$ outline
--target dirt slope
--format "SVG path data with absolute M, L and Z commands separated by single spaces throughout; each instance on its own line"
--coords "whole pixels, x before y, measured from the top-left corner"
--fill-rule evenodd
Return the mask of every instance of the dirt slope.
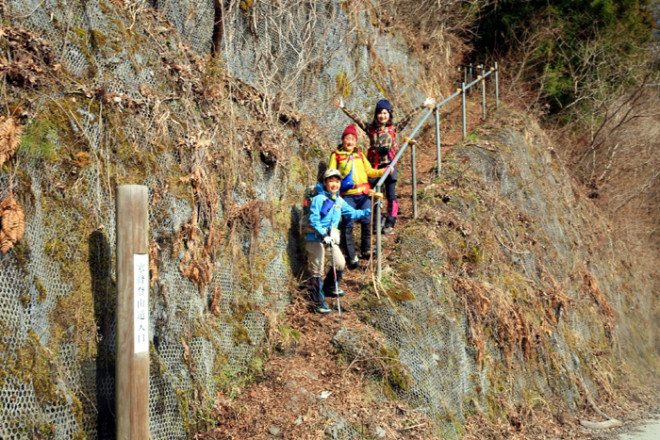
M 278 329 L 272 333 L 263 365 L 256 371 L 252 371 L 249 383 L 218 393 L 207 431 L 198 435 L 197 439 L 264 439 L 275 438 L 296 439 L 347 438 L 430 439 L 458 437 L 468 439 L 604 439 L 614 435 L 621 429 L 591 430 L 581 427 L 580 421 L 603 421 L 600 411 L 627 423 L 638 421 L 655 403 L 657 379 L 649 378 L 623 383 L 613 382 L 608 392 L 600 396 L 597 408 L 591 404 L 588 392 L 584 390 L 578 408 L 572 408 L 558 398 L 531 405 L 504 397 L 500 404 L 506 410 L 498 415 L 477 410 L 459 427 L 428 417 L 423 410 L 412 408 L 398 397 L 392 374 L 395 370 L 387 361 L 388 354 L 381 349 L 385 344 L 382 333 L 365 323 L 364 302 L 375 301 L 376 292 L 371 288 L 375 268 L 364 261 L 361 269 L 345 272 L 346 296 L 341 299 L 342 319 L 335 313 L 328 316 L 317 315 L 310 310 L 304 288 L 293 293 L 293 303 L 288 307 Z M 393 235 L 383 237 L 384 261 L 397 260 L 396 245 L 412 221 L 410 162 L 407 154 L 401 166 L 398 188 L 401 214 Z M 435 140 L 430 126 L 418 140 L 418 192 L 435 179 Z M 443 157 L 450 155 L 455 145 L 462 145 L 458 113 L 447 113 L 443 118 Z M 481 122 L 478 103 L 472 103 L 469 125 L 484 133 L 498 130 L 492 121 Z M 494 143 L 481 141 L 481 147 L 495 149 Z M 347 343 L 350 335 L 361 335 L 358 341 Z M 336 301 L 330 297 L 329 304 L 336 309 Z M 380 291 L 382 301 L 390 300 Z

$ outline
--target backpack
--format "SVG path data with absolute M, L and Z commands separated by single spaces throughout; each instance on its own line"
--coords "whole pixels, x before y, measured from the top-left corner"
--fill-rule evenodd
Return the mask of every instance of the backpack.
M 372 124 L 369 128 L 369 136 L 373 146 L 382 132 L 387 131 L 392 139 L 392 145 L 387 152 L 380 152 L 381 148 L 372 147 L 368 150 L 367 155 L 368 160 L 369 160 L 374 168 L 378 169 L 381 155 L 387 154 L 390 163 L 392 162 L 399 148 L 396 138 L 396 133 L 394 125 L 389 125 L 385 127 L 374 127 Z
M 357 179 L 355 175 L 355 166 L 354 162 L 355 158 L 354 155 L 350 155 L 347 159 L 351 163 L 351 167 L 349 172 L 342 180 L 340 190 L 340 195 L 352 189 L 356 186 Z M 338 168 L 340 161 L 340 155 L 335 152 L 335 160 Z M 357 151 L 358 159 L 362 160 L 363 158 L 361 151 Z
M 320 193 L 316 190 L 316 185 L 312 185 L 305 188 L 303 199 L 302 218 L 301 217 L 300 227 L 302 234 L 314 233 L 318 232 L 310 225 L 309 218 L 310 212 L 312 199 Z M 341 202 L 344 200 L 339 198 L 340 202 L 339 207 L 341 207 Z M 324 196 L 325 200 L 330 200 L 325 196 Z M 330 206 L 334 205 L 333 201 Z

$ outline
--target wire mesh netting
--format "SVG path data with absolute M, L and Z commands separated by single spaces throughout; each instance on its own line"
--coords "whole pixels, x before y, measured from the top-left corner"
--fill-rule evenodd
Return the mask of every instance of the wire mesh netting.
M 350 104 L 363 111 L 393 85 L 385 75 L 379 85 L 369 75 L 370 51 L 357 35 L 341 2 L 302 0 L 243 2 L 168 0 L 125 2 L 124 9 L 112 1 L 5 0 L 4 23 L 22 28 L 51 43 L 71 84 L 80 85 L 67 93 L 42 90 L 33 99 L 73 129 L 67 138 L 53 128 L 45 138 L 60 152 L 76 143 L 86 144 L 89 162 L 77 158 L 77 166 L 58 166 L 27 156 L 20 164 L 26 225 L 24 238 L 12 252 L 0 257 L 0 438 L 11 440 L 42 434 L 58 439 L 112 437 L 114 423 L 115 283 L 115 184 L 126 180 L 149 187 L 149 225 L 157 253 L 158 278 L 150 293 L 150 428 L 153 439 L 183 439 L 196 429 L 190 401 L 213 398 L 221 372 L 241 370 L 251 360 L 268 330 L 267 310 L 277 316 L 289 301 L 289 288 L 297 263 L 291 246 L 297 234 L 279 229 L 266 215 L 259 218 L 253 231 L 237 231 L 233 248 L 216 245 L 207 285 L 183 276 L 185 231 L 192 218 L 229 220 L 233 208 L 257 200 L 270 203 L 293 200 L 309 182 L 251 157 L 228 165 L 244 174 L 216 205 L 201 203 L 212 197 L 173 188 L 194 169 L 199 151 L 190 146 L 194 131 L 217 134 L 212 143 L 214 164 L 222 162 L 228 149 L 249 150 L 230 127 L 218 126 L 201 105 L 191 105 L 194 85 L 169 77 L 192 70 L 179 36 L 199 54 L 213 51 L 217 42 L 228 71 L 263 94 L 259 102 L 265 112 L 287 102 L 336 128 L 345 123 L 344 117 L 325 103 L 350 85 Z M 415 298 L 369 309 L 373 322 L 395 349 L 413 381 L 399 393 L 420 411 L 461 423 L 475 406 L 488 407 L 489 368 L 478 362 L 470 338 L 470 318 L 450 303 L 456 297 L 448 277 L 422 273 L 404 280 Z M 498 194 L 532 216 L 544 213 L 536 238 L 553 251 L 545 261 L 503 247 L 501 251 L 531 283 L 543 284 L 543 270 L 560 259 L 566 262 L 556 270 L 573 270 L 590 257 L 575 251 L 584 238 L 575 232 L 581 220 L 566 213 L 577 205 L 568 185 L 542 170 L 549 165 L 548 153 L 527 144 L 512 131 L 501 135 L 509 156 L 494 157 L 479 150 L 467 151 L 474 172 Z M 582 373 L 586 366 L 570 344 L 573 333 L 590 340 L 608 339 L 600 320 L 587 319 L 573 308 L 549 339 L 561 357 L 557 368 L 534 372 L 513 384 L 522 395 L 528 386 L 547 396 L 558 392 L 571 403 L 579 394 L 571 377 Z M 394 36 L 378 34 L 373 48 L 382 63 L 397 65 L 401 76 L 416 77 L 420 68 Z M 437 268 L 446 263 L 448 253 L 421 234 L 401 240 L 409 261 Z M 338 414 L 327 412 L 329 438 L 358 438 L 361 432 Z M 607 292 L 615 292 L 621 284 L 607 276 L 608 266 L 593 261 L 589 268 Z M 120 106 L 124 119 L 110 121 L 101 107 L 83 99 L 88 94 L 106 105 Z M 248 272 L 240 265 L 254 252 L 262 261 L 259 273 Z M 410 103 L 422 96 L 414 86 L 399 90 Z M 502 350 L 489 343 L 485 355 L 500 360 Z M 566 290 L 572 301 L 584 301 L 577 285 Z M 291 131 L 289 145 L 293 157 L 302 149 Z M 229 111 L 233 119 L 249 111 L 232 103 Z M 610 295 L 617 311 L 625 306 L 623 295 Z M 144 9 L 153 7 L 160 13 L 143 22 Z M 5 188 L 13 177 L 1 171 L 0 188 Z M 359 27 L 370 28 L 368 16 L 358 16 Z M 227 171 L 215 167 L 212 171 L 229 180 Z M 284 209 L 295 225 L 297 211 Z M 622 315 L 621 332 L 632 331 Z M 148 102 L 131 110 L 131 102 Z M 158 91 L 157 100 L 148 91 Z

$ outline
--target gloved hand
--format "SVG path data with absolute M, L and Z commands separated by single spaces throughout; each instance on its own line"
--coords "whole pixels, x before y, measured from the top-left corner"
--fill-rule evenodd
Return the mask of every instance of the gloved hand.
M 364 217 L 366 217 L 372 214 L 370 213 L 372 212 L 370 208 L 368 208 L 363 210 L 364 212 Z
M 322 242 L 322 243 L 326 245 L 330 245 L 334 243 L 333 242 L 332 238 L 328 235 L 327 235 L 323 237 Z

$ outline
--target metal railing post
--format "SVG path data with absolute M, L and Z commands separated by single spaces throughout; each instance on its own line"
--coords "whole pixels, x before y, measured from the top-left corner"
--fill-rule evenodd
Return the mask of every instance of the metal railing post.
M 498 74 L 498 64 L 496 61 L 494 64 L 495 85 L 495 87 L 496 108 L 499 108 L 499 93 Z
M 440 177 L 441 173 L 441 148 L 440 127 L 439 108 L 436 107 L 434 111 L 435 113 L 435 117 L 436 139 L 437 165 L 437 176 Z
M 467 135 L 466 122 L 466 85 L 464 81 L 461 86 L 462 104 L 462 136 L 463 140 L 465 140 Z
M 438 162 L 437 175 L 441 176 L 441 145 L 439 108 L 461 95 L 462 101 L 462 136 L 464 141 L 467 137 L 467 94 L 472 87 L 476 85 L 479 81 L 483 82 L 482 86 L 483 118 L 486 118 L 485 81 L 486 77 L 495 73 L 495 85 L 496 107 L 499 103 L 498 67 L 495 62 L 495 67 L 486 72 L 483 64 L 478 65 L 482 72 L 476 80 L 472 80 L 473 70 L 473 65 L 462 65 L 463 71 L 463 81 L 460 88 L 437 104 L 427 113 L 412 131 L 391 162 L 397 163 L 408 146 L 412 147 L 413 216 L 417 219 L 417 190 L 415 142 L 411 140 L 431 115 L 435 111 L 437 160 Z M 377 276 L 380 280 L 382 274 L 382 261 L 381 257 L 382 245 L 382 199 L 379 199 L 374 208 L 376 231 Z M 374 191 L 381 193 L 384 181 L 393 170 L 391 163 L 374 186 Z M 471 80 L 467 84 L 466 80 Z
M 469 65 L 469 70 L 468 79 L 467 83 L 471 83 L 473 79 L 473 66 L 471 62 Z M 472 93 L 471 92 L 468 88 L 468 93 Z
M 485 74 L 484 65 L 480 63 L 480 71 L 482 90 L 482 120 L 486 120 L 486 87 Z
M 413 218 L 416 219 L 417 217 L 417 189 L 416 166 L 416 152 L 415 143 L 411 143 L 411 151 L 412 181 L 413 203 Z
M 375 209 L 372 215 L 375 215 L 376 233 L 376 244 L 377 266 L 377 277 L 380 281 L 382 274 L 382 263 L 381 240 L 381 211 L 382 199 L 376 199 Z M 382 192 L 382 185 L 376 185 L 375 190 L 378 194 Z

